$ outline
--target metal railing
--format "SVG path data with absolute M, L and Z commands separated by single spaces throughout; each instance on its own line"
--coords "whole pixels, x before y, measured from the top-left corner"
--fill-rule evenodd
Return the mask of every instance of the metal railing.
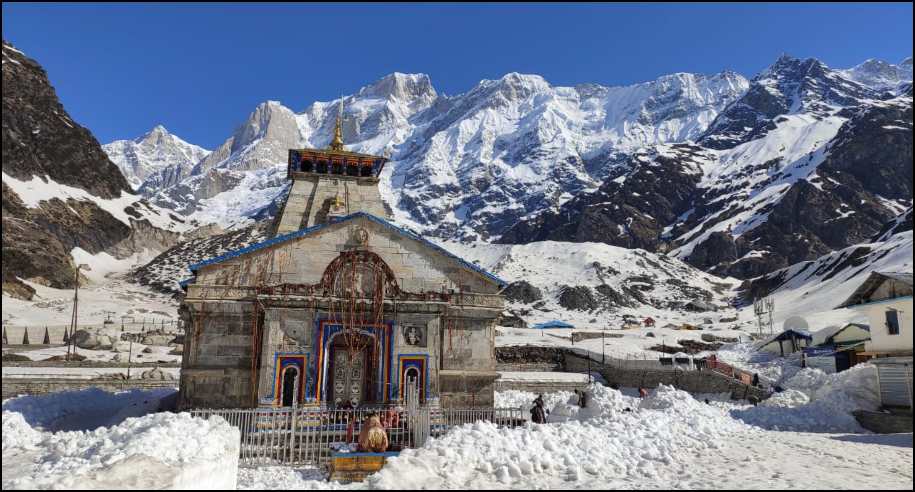
M 524 425 L 521 408 L 505 408 L 443 409 L 432 406 L 412 406 L 408 403 L 404 405 L 391 404 L 362 406 L 358 408 L 327 408 L 303 406 L 299 407 L 240 409 L 197 409 L 189 411 L 192 416 L 202 418 L 220 417 L 240 430 L 240 466 L 248 467 L 272 465 L 323 466 L 327 464 L 334 450 L 354 446 L 369 415 L 377 415 L 387 433 L 390 451 L 422 447 L 429 438 L 443 435 L 453 427 L 484 420 L 503 426 Z

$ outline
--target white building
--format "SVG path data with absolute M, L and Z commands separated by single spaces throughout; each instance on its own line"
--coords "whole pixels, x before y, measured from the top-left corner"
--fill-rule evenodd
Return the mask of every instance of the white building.
M 866 344 L 864 354 L 872 356 L 911 355 L 913 347 L 913 325 L 912 316 L 913 300 L 912 296 L 913 286 L 912 273 L 899 273 L 873 272 L 851 296 L 836 308 L 849 308 L 859 310 L 868 316 L 870 328 L 870 340 Z

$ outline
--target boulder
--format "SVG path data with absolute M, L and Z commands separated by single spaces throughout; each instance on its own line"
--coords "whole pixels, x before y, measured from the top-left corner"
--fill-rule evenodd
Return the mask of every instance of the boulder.
M 171 355 L 183 355 L 183 345 L 177 345 L 168 353 Z
M 166 335 L 146 335 L 141 339 L 141 343 L 145 345 L 166 346 L 173 340 L 173 337 Z
M 112 350 L 116 352 L 124 352 L 126 353 L 131 351 L 131 346 L 130 342 L 121 341 L 117 341 L 112 345 Z
M 145 354 L 148 354 L 153 352 L 153 350 L 149 347 L 145 347 L 141 352 Z
M 152 369 L 142 372 L 140 376 L 141 379 L 156 380 L 174 380 L 174 377 L 169 373 L 164 371 L 157 366 Z

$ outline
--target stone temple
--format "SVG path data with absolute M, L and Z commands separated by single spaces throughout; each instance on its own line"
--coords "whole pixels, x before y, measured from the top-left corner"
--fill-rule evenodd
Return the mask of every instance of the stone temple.
M 399 402 L 409 390 L 423 401 L 447 407 L 492 407 L 495 372 L 494 329 L 503 307 L 503 281 L 411 232 L 392 224 L 377 185 L 386 158 L 344 150 L 339 117 L 329 149 L 290 149 L 287 176 L 292 181 L 287 200 L 275 220 L 271 239 L 190 266 L 193 277 L 181 283 L 186 292 L 180 311 L 186 330 L 179 394 L 179 408 L 227 408 L 308 405 L 333 406 Z

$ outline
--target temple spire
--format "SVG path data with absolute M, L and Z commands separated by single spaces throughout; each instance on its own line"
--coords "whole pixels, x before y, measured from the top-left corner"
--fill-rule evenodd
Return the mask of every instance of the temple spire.
M 343 109 L 344 100 L 342 96 L 338 115 L 336 121 L 333 138 L 330 144 L 329 149 L 335 151 L 343 151 L 342 123 Z

